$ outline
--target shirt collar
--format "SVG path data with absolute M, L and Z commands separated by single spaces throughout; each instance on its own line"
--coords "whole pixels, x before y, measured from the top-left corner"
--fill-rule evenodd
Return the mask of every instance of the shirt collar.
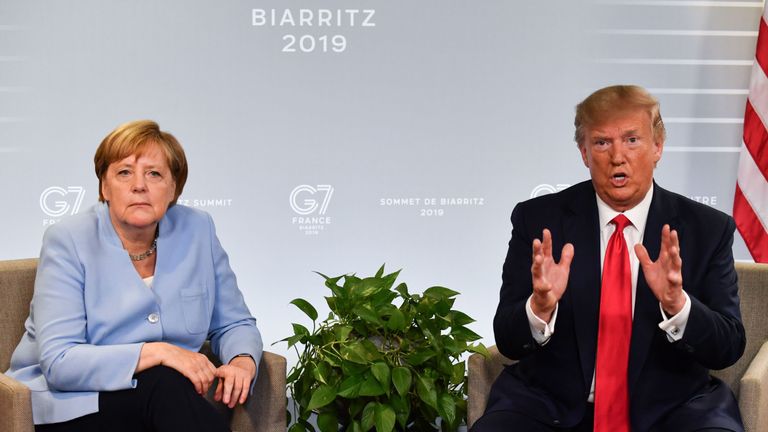
M 630 220 L 630 221 L 635 228 L 641 233 L 643 233 L 649 212 L 653 194 L 654 185 L 652 184 L 645 196 L 636 206 L 622 213 Z M 596 192 L 596 197 L 599 216 L 600 226 L 601 230 L 610 224 L 614 217 L 621 213 L 613 209 L 599 197 Z

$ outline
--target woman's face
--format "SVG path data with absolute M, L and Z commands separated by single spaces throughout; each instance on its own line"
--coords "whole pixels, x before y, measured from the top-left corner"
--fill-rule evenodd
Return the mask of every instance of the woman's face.
M 163 217 L 174 197 L 176 185 L 169 168 L 166 159 L 158 145 L 150 144 L 139 157 L 132 155 L 109 165 L 105 176 L 102 180 L 102 194 L 108 203 L 112 223 L 124 231 L 131 231 L 154 228 L 156 223 Z

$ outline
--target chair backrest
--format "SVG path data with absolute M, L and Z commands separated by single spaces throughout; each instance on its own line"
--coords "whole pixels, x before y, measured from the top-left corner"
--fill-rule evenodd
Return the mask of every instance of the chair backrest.
M 37 265 L 37 259 L 24 259 L 22 260 L 0 261 L 0 372 L 7 370 L 9 366 L 11 356 L 21 337 L 24 332 L 24 323 L 29 314 L 29 307 L 34 289 L 34 283 Z
M 768 264 L 745 263 L 737 262 L 735 266 L 739 279 L 739 293 L 742 319 L 745 329 L 747 342 L 744 354 L 738 362 L 725 369 L 718 371 L 712 371 L 712 375 L 716 376 L 726 382 L 731 388 L 735 394 L 739 395 L 739 383 L 741 378 L 759 349 L 768 339 L 768 320 L 766 316 L 768 312 Z

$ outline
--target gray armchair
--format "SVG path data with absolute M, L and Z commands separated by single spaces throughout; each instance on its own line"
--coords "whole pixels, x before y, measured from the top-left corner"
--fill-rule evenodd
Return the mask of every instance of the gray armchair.
M 716 376 L 728 384 L 737 396 L 742 416 L 747 432 L 759 432 L 768 431 L 768 315 L 768 264 L 736 263 L 736 268 L 739 278 L 739 289 L 742 317 L 746 332 L 747 342 L 744 354 L 738 362 L 730 367 L 719 371 L 712 371 L 712 375 Z M 468 375 L 468 426 L 471 427 L 484 412 L 487 404 L 490 388 L 505 366 L 514 362 L 501 355 L 494 345 L 490 350 L 492 355 L 489 360 L 478 354 L 474 354 L 469 358 Z
M 223 404 L 216 404 L 231 420 L 230 424 L 233 431 L 249 432 L 274 432 L 286 430 L 286 358 L 264 351 L 253 394 L 245 404 L 229 411 Z M 37 259 L 0 261 L 0 337 L 0 371 L 4 371 L 8 369 L 12 352 L 19 341 L 24 330 L 23 324 L 29 313 L 29 305 L 32 297 L 37 263 Z M 29 388 L 5 375 L 0 373 L 0 431 L 9 432 L 34 432 Z M 201 351 L 212 356 L 206 344 Z

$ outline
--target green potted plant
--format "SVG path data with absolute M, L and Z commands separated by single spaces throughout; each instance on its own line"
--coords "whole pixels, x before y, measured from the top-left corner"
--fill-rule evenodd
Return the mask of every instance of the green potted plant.
M 439 428 L 445 431 L 455 431 L 466 419 L 465 363 L 461 358 L 467 351 L 488 355 L 487 349 L 480 343 L 472 344 L 481 337 L 465 326 L 475 321 L 464 313 L 453 309 L 457 291 L 437 286 L 426 289 L 422 294 L 410 294 L 405 283 L 401 283 L 394 288 L 399 271 L 385 275 L 383 265 L 374 276 L 362 278 L 352 275 L 330 277 L 320 274 L 331 292 L 325 299 L 330 309 L 329 317 L 318 323 L 318 311 L 308 301 L 298 298 L 291 302 L 312 319 L 312 330 L 293 322 L 293 335 L 282 340 L 295 349 L 299 359 L 286 378 L 297 418 L 288 432 L 315 430 L 309 419 L 313 413 L 317 414 L 317 425 L 322 432 L 338 431 L 359 432 L 374 430 L 378 432 L 435 430 Z

